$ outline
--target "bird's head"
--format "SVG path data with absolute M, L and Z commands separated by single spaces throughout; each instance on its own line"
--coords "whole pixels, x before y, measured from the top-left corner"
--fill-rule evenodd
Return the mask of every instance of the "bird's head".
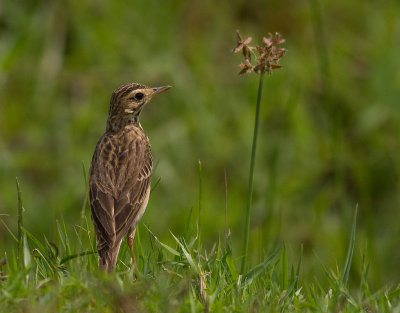
M 137 122 L 141 111 L 144 105 L 151 100 L 153 96 L 171 88 L 171 86 L 151 87 L 136 83 L 130 83 L 117 88 L 113 93 L 110 102 L 108 124 L 114 124 L 112 125 L 107 125 L 107 128 L 119 128 L 125 124 L 132 121 Z

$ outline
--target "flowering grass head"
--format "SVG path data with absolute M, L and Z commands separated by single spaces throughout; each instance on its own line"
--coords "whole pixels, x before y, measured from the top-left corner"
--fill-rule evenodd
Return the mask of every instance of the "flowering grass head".
M 286 54 L 287 50 L 278 46 L 286 42 L 277 31 L 275 34 L 268 33 L 268 37 L 263 37 L 263 45 L 251 46 L 249 45 L 252 39 L 251 36 L 244 40 L 243 40 L 238 30 L 237 33 L 237 44 L 233 51 L 236 53 L 242 51 L 245 61 L 239 64 L 240 69 L 239 75 L 252 72 L 259 73 L 267 73 L 271 75 L 273 70 L 283 67 L 279 63 L 280 59 Z M 255 63 L 251 60 L 254 55 Z

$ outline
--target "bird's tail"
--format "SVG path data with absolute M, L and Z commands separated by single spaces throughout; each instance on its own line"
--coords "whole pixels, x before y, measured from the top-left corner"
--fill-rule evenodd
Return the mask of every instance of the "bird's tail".
M 109 247 L 98 250 L 99 262 L 99 268 L 103 270 L 109 272 L 113 271 L 115 269 L 118 257 L 118 254 L 120 249 L 121 241 L 119 244 L 113 247 Z

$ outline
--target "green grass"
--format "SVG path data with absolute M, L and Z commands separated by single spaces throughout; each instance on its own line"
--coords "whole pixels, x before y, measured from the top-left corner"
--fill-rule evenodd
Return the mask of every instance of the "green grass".
M 198 235 L 198 222 L 189 215 L 187 231 L 178 235 L 171 233 L 173 244 L 168 245 L 160 241 L 148 227 L 141 224 L 135 242 L 140 273 L 136 273 L 130 262 L 130 257 L 125 241 L 122 246 L 116 272 L 107 274 L 98 270 L 92 226 L 85 214 L 78 225 L 74 226 L 75 235 L 68 235 L 66 223 L 57 221 L 58 238 L 37 238 L 23 227 L 23 210 L 18 209 L 19 235 L 8 234 L 15 239 L 18 253 L 13 252 L 5 257 L 1 264 L 0 305 L 4 312 L 400 312 L 400 286 L 392 287 L 385 286 L 375 291 L 370 288 L 368 282 L 368 261 L 364 256 L 361 268 L 351 270 L 352 258 L 355 248 L 357 209 L 354 214 L 345 264 L 329 270 L 321 261 L 321 266 L 325 274 L 324 281 L 302 275 L 302 265 L 303 246 L 299 247 L 301 257 L 292 264 L 288 259 L 287 246 L 282 242 L 272 251 L 263 251 L 262 261 L 243 274 L 239 274 L 239 260 L 234 258 L 230 238 L 221 238 L 208 250 L 203 248 Z M 349 287 L 349 276 L 351 272 L 358 272 L 360 277 L 359 288 Z M 17 181 L 19 208 L 22 207 L 21 191 Z M 142 247 L 144 240 L 147 248 Z

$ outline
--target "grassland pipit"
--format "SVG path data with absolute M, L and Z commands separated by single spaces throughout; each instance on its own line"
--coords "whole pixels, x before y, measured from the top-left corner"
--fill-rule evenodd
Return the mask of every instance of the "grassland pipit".
M 136 83 L 130 83 L 117 88 L 113 93 L 111 98 L 106 130 L 98 142 L 91 163 L 89 175 L 89 188 L 92 217 L 97 238 L 97 247 L 99 259 L 99 267 L 109 272 L 115 268 L 120 247 L 123 237 L 127 234 L 127 240 L 131 253 L 133 263 L 136 265 L 133 249 L 133 240 L 137 225 L 145 210 L 149 199 L 152 170 L 152 155 L 149 140 L 139 122 L 139 116 L 144 105 L 155 95 L 170 88 L 170 86 L 152 88 Z

